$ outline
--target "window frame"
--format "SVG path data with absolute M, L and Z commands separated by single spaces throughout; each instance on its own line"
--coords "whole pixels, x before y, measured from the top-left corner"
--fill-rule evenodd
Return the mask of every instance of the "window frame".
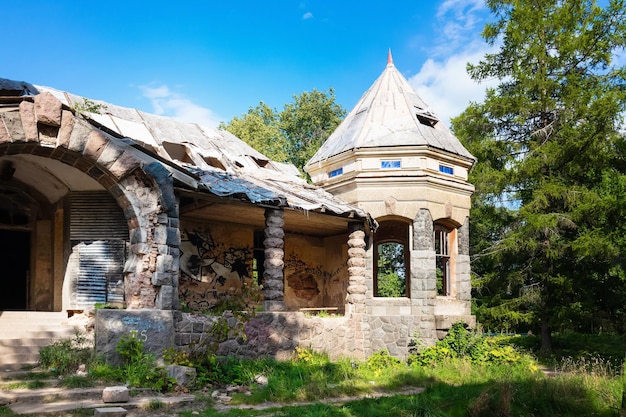
M 379 224 L 379 228 L 374 235 L 373 244 L 373 296 L 379 298 L 410 298 L 410 278 L 411 274 L 410 261 L 410 249 L 409 245 L 410 231 L 410 223 L 406 221 L 398 219 L 386 219 L 382 220 L 378 220 Z M 379 244 L 395 243 L 403 246 L 404 269 L 404 275 L 405 287 L 404 294 L 399 297 L 391 297 L 381 296 L 378 289 L 379 261 Z
M 451 245 L 452 229 L 442 224 L 435 223 L 433 229 L 433 241 L 435 253 L 435 271 L 437 276 L 436 281 L 436 286 L 437 296 L 452 296 L 451 268 L 452 256 Z M 439 288 L 439 272 L 441 275 L 441 291 Z

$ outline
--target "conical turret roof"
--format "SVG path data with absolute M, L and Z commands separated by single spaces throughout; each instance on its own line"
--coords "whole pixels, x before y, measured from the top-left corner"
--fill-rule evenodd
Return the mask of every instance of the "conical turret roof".
M 389 51 L 387 67 L 362 97 L 357 104 L 307 164 L 311 165 L 347 151 L 362 148 L 410 146 L 424 145 L 452 153 L 472 160 L 476 160 L 432 111 L 411 86 L 406 79 L 396 68 Z

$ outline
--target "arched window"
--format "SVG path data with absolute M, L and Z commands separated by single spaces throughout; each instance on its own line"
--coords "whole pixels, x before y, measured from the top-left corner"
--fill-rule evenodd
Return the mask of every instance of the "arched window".
M 408 238 L 409 240 L 409 227 L 408 223 L 396 220 L 384 220 L 379 222 L 379 227 L 374 236 L 374 296 L 379 297 L 409 297 L 409 283 L 410 275 Z

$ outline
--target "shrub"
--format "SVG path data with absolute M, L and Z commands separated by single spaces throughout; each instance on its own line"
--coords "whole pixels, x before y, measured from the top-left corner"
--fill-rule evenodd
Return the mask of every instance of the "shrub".
M 159 391 L 167 391 L 174 388 L 176 381 L 170 378 L 164 368 L 156 366 L 156 361 L 153 355 L 144 352 L 144 342 L 140 340 L 136 337 L 136 332 L 133 331 L 128 335 L 123 336 L 118 343 L 116 350 L 122 357 L 125 363 L 123 370 L 123 375 L 130 386 L 137 387 L 150 388 Z
M 536 370 L 530 357 L 521 353 L 506 342 L 507 337 L 487 337 L 465 329 L 465 323 L 454 323 L 446 337 L 433 346 L 424 349 L 420 352 L 414 350 L 408 358 L 409 364 L 422 366 L 435 364 L 451 358 L 461 358 L 466 359 L 475 364 L 519 364 L 528 365 L 532 370 Z
M 375 372 L 379 372 L 388 369 L 393 368 L 397 368 L 403 365 L 402 361 L 390 355 L 387 350 L 382 350 L 371 355 L 367 360 L 366 363 L 367 368 Z

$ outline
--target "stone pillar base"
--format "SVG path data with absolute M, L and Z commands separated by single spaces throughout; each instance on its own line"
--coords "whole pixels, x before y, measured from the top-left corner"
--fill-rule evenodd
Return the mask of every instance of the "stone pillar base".
M 283 301 L 277 301 L 267 300 L 263 302 L 263 310 L 267 312 L 278 311 L 285 311 L 285 305 Z

